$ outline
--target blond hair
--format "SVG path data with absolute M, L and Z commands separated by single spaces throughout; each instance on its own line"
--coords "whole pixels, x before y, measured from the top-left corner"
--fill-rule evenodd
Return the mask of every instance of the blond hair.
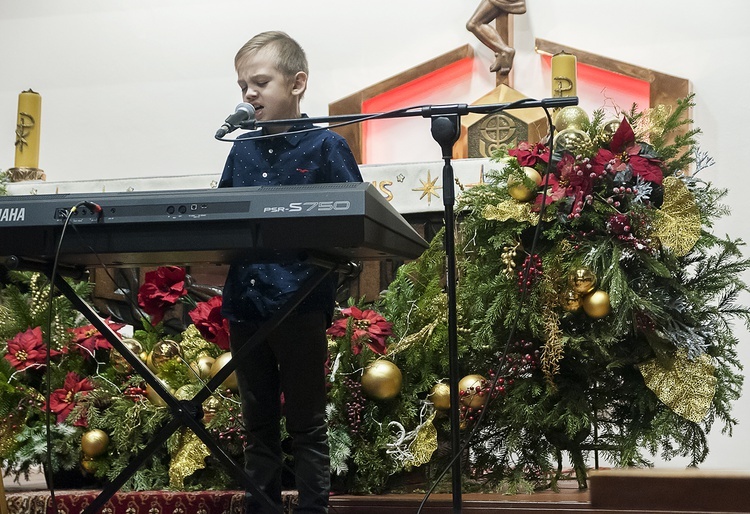
M 277 69 L 287 77 L 294 77 L 298 72 L 302 71 L 309 76 L 308 62 L 304 51 L 300 45 L 286 33 L 279 31 L 267 31 L 256 35 L 243 45 L 237 53 L 234 60 L 236 68 L 242 58 L 251 53 L 256 52 L 263 48 L 268 47 L 274 51 Z

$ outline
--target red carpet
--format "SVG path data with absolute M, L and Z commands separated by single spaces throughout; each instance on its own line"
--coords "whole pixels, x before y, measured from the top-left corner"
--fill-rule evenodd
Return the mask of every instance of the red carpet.
M 152 491 L 148 492 L 118 493 L 109 500 L 101 510 L 101 514 L 243 514 L 242 502 L 243 493 L 238 491 L 172 492 L 162 491 Z M 9 514 L 53 514 L 48 491 L 22 491 L 7 493 Z M 98 491 L 60 490 L 55 493 L 59 514 L 79 514 L 89 505 L 99 493 Z

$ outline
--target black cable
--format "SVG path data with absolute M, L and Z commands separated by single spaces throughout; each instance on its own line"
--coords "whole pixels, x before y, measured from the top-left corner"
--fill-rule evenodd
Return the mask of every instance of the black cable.
M 291 134 L 300 134 L 329 129 L 333 129 L 358 123 L 379 119 L 386 119 L 413 116 L 420 116 L 427 117 L 425 113 L 435 106 L 428 105 L 417 105 L 379 113 L 367 114 L 363 114 L 355 119 L 329 124 L 326 126 L 315 126 L 291 132 L 287 131 L 278 133 L 268 134 L 260 134 L 256 136 L 242 137 L 252 132 L 247 132 L 239 137 L 231 139 L 223 138 L 215 138 L 219 141 L 226 142 L 251 141 L 274 138 Z M 483 114 L 489 115 L 509 109 L 517 108 L 528 102 L 536 102 L 536 99 L 525 98 L 503 105 L 499 105 L 496 109 L 487 111 Z M 299 118 L 296 124 L 301 124 L 305 123 L 306 118 Z
M 325 126 L 315 126 L 304 129 L 270 134 L 261 134 L 256 136 L 242 137 L 244 135 L 253 133 L 247 132 L 239 137 L 231 139 L 223 138 L 216 138 L 218 141 L 235 143 L 236 142 L 269 139 L 292 134 L 299 134 L 337 128 L 353 124 L 376 119 L 394 116 L 400 113 L 405 113 L 412 109 L 419 108 L 428 106 L 421 106 L 417 107 L 410 107 L 391 111 L 384 113 L 376 113 L 369 115 L 364 115 L 360 118 L 353 120 L 332 124 Z M 298 124 L 304 124 L 305 118 L 299 118 Z
M 454 456 L 447 464 L 428 490 L 419 506 L 416 514 L 420 514 L 426 503 L 440 482 L 451 469 L 453 464 L 469 446 L 473 438 L 481 427 L 489 407 L 493 400 L 492 393 L 508 365 L 506 357 L 517 328 L 520 309 L 528 294 L 527 281 L 533 261 L 529 260 L 523 270 L 521 293 L 517 307 L 502 354 L 501 363 L 490 386 L 487 401 L 475 423 L 458 452 L 454 452 Z M 549 129 L 549 145 L 550 157 L 548 161 L 543 189 L 539 220 L 536 226 L 529 253 L 534 256 L 541 232 L 544 211 L 547 205 L 547 194 L 549 186 L 549 178 L 552 171 L 552 157 L 554 145 L 554 125 L 549 111 L 546 107 L 542 107 L 547 118 Z
M 47 469 L 45 475 L 50 495 L 50 499 L 53 509 L 57 510 L 53 475 L 51 417 L 51 364 L 53 307 L 55 283 L 60 254 L 66 230 L 74 213 L 80 207 L 85 205 L 97 214 L 101 213 L 101 207 L 91 202 L 79 202 L 67 211 L 55 252 L 52 267 L 49 278 L 50 282 L 50 288 L 48 302 L 47 347 L 45 359 L 46 389 L 45 393 L 46 407 L 45 417 L 46 439 L 46 459 Z
M 74 223 L 72 226 L 81 243 L 86 246 L 91 253 L 97 260 L 109 279 L 115 284 L 115 279 L 110 272 L 110 268 L 105 264 L 97 252 L 87 243 L 83 234 L 79 232 L 77 227 Z M 142 321 L 150 323 L 149 319 L 145 315 L 143 311 L 137 303 L 131 296 L 135 293 L 130 289 L 129 294 L 123 295 L 130 307 L 140 314 Z M 188 369 L 199 381 L 203 387 L 207 387 L 207 382 L 203 380 L 200 376 L 180 354 L 179 359 L 186 365 Z M 282 469 L 286 470 L 296 477 L 295 470 L 287 463 L 285 459 L 282 459 Z M 268 447 L 265 443 L 249 433 L 246 434 L 252 438 L 254 442 L 260 446 Z M 352 263 L 352 273 L 358 272 L 357 266 Z M 97 205 L 90 202 L 81 202 L 81 204 L 85 204 L 91 208 L 91 205 Z M 336 511 L 335 507 L 328 507 L 332 512 Z M 102 212 L 100 206 L 98 212 Z M 313 488 L 308 485 L 311 490 Z
M 428 105 L 420 105 L 369 115 L 364 115 L 348 121 L 321 126 L 316 126 L 292 132 L 294 134 L 298 134 L 336 128 L 375 119 L 381 119 L 420 114 L 426 117 L 425 113 L 434 106 Z M 420 514 L 427 501 L 437 486 L 456 460 L 466 449 L 480 427 L 492 398 L 492 394 L 499 378 L 502 376 L 503 366 L 507 366 L 504 360 L 492 383 L 488 400 L 473 428 L 466 439 L 459 452 L 455 454 L 446 467 L 438 476 L 427 492 L 418 509 L 417 514 Z M 554 134 L 554 127 L 548 107 L 541 105 L 547 117 L 550 133 L 550 158 L 545 179 L 541 210 L 542 215 L 546 206 L 547 194 L 552 161 L 551 157 Z M 233 139 L 215 138 L 220 141 L 227 142 L 251 141 L 274 138 L 287 135 L 291 132 L 280 132 L 282 133 L 251 135 Z M 488 110 L 485 114 L 490 115 L 510 109 L 518 108 L 529 102 L 537 102 L 533 99 L 525 98 L 503 105 L 499 105 L 496 109 Z M 523 282 L 518 310 L 523 302 L 528 292 L 526 283 L 532 263 L 529 260 L 523 271 Z M 518 316 L 514 316 L 513 323 L 502 355 L 506 356 L 517 327 Z M 540 219 L 537 225 L 530 250 L 531 255 L 534 255 L 541 229 L 542 219 L 540 214 Z M 299 123 L 304 122 L 304 118 L 300 118 Z
M 371 115 L 364 115 L 355 119 L 326 126 L 316 126 L 292 132 L 296 134 L 330 129 L 376 119 L 394 118 L 400 115 L 423 115 L 433 106 L 429 105 L 419 105 Z M 491 394 L 502 374 L 503 366 L 507 366 L 504 360 L 491 385 L 489 399 L 459 452 L 456 453 L 436 479 L 426 494 L 418 509 L 417 514 L 420 514 L 430 496 L 456 460 L 466 449 L 481 425 L 488 407 L 492 399 Z M 546 206 L 547 193 L 551 168 L 551 161 L 554 127 L 548 108 L 543 105 L 550 129 L 550 158 L 545 179 L 541 210 L 542 214 Z M 274 138 L 290 134 L 290 132 L 280 132 L 282 133 L 252 135 L 231 139 L 216 138 L 217 140 L 226 142 L 251 141 Z M 525 98 L 503 105 L 499 105 L 496 109 L 488 110 L 485 114 L 490 115 L 510 109 L 518 108 L 529 102 L 537 102 L 533 99 Z M 523 271 L 523 280 L 519 310 L 528 292 L 526 282 L 533 262 L 529 261 Z M 514 316 L 514 318 L 505 347 L 502 355 L 506 356 L 517 326 L 518 316 Z M 533 256 L 541 230 L 542 219 L 540 215 L 533 239 L 530 251 Z M 301 118 L 299 122 L 303 122 L 305 118 Z

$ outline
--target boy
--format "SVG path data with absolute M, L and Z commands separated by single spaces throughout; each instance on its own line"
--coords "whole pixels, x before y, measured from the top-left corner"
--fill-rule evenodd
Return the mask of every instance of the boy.
M 296 483 L 299 494 L 297 513 L 327 512 L 330 483 L 327 431 L 325 416 L 326 392 L 324 366 L 327 355 L 326 329 L 331 324 L 335 295 L 335 276 L 318 286 L 285 321 L 252 351 L 246 361 L 239 363 L 236 372 L 248 438 L 245 454 L 245 468 L 253 481 L 277 506 L 273 511 L 263 499 L 247 493 L 247 512 L 282 512 L 281 497 L 282 455 L 279 424 L 282 413 L 280 394 L 284 396 L 283 412 L 292 442 Z M 300 110 L 300 102 L 307 88 L 308 67 L 304 50 L 284 32 L 265 32 L 255 36 L 238 51 L 234 61 L 243 102 L 253 104 L 258 121 L 301 118 L 300 125 L 263 127 L 262 134 L 279 134 L 275 137 L 236 142 L 231 149 L 218 187 L 303 184 L 362 180 L 357 164 L 345 140 L 329 130 L 299 131 L 312 128 Z M 235 353 L 264 321 L 271 317 L 314 271 L 313 265 L 294 261 L 278 263 L 239 262 L 231 264 L 223 292 L 223 314 L 230 322 L 231 349 Z

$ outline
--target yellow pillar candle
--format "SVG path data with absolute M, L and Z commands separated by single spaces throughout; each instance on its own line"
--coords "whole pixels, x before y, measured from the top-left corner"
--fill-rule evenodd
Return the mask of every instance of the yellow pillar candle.
M 39 164 L 40 131 L 41 111 L 41 95 L 30 89 L 19 94 L 18 105 L 18 113 L 16 129 L 15 152 L 15 168 L 38 168 Z
M 577 61 L 575 55 L 570 54 L 563 51 L 553 56 L 551 60 L 552 97 L 568 97 L 577 95 Z

